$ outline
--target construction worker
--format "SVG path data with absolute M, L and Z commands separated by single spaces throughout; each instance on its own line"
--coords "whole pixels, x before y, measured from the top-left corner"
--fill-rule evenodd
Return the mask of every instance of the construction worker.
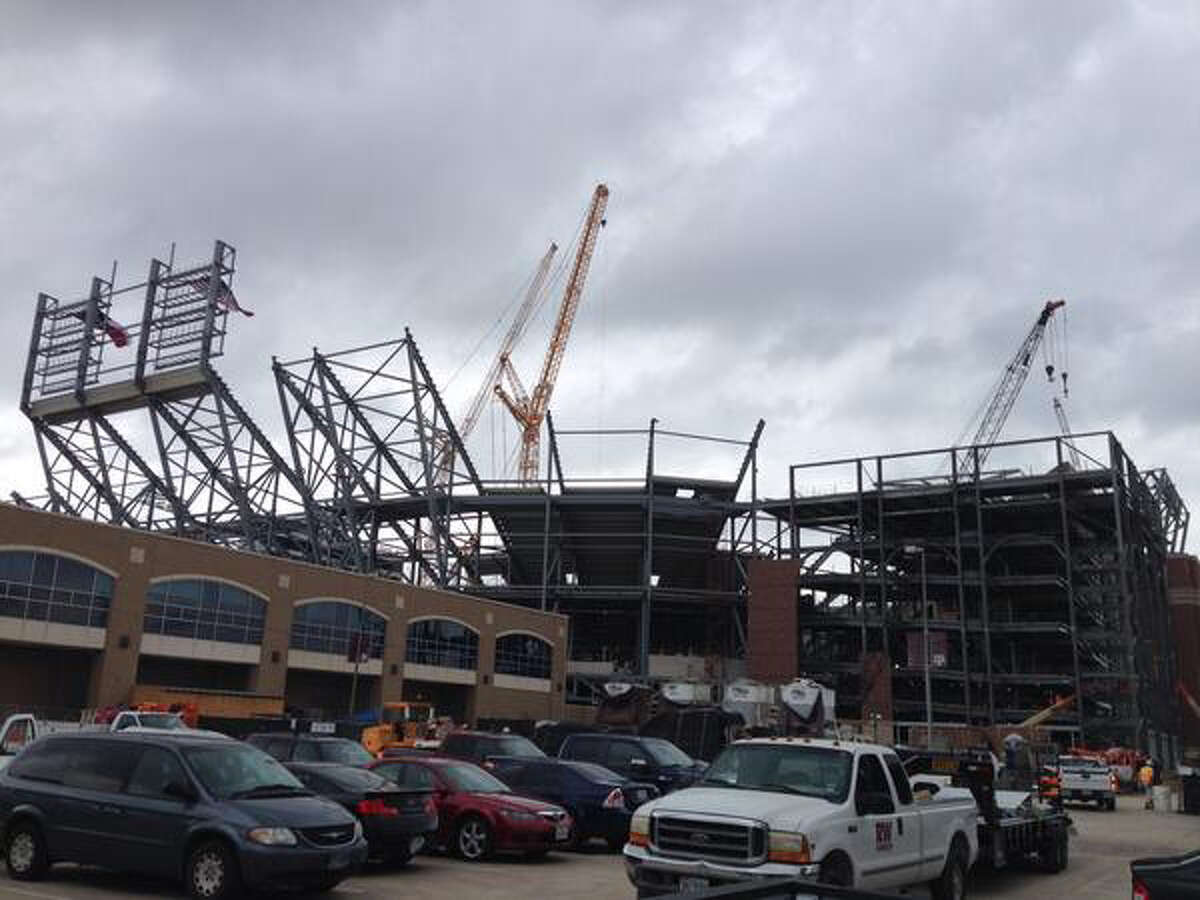
M 1149 760 L 1144 761 L 1137 774 L 1138 781 L 1142 793 L 1149 793 L 1154 780 L 1154 770 Z

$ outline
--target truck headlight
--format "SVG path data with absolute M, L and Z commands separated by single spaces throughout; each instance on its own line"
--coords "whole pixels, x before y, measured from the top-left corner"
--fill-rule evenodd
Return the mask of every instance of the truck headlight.
M 630 821 L 629 843 L 635 846 L 645 847 L 649 845 L 650 816 L 641 812 L 633 814 Z
M 290 828 L 276 827 L 257 827 L 249 830 L 247 835 L 252 842 L 268 846 L 295 846 L 298 842 L 295 834 Z
M 806 835 L 799 833 L 790 833 L 771 831 L 769 837 L 769 844 L 768 861 L 780 863 L 805 864 L 811 862 L 811 850 Z

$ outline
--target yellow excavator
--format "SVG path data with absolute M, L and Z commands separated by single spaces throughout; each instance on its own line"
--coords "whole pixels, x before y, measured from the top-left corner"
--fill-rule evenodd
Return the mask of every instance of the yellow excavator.
M 432 733 L 436 730 L 435 708 L 432 703 L 415 701 L 385 703 L 381 710 L 379 724 L 363 728 L 360 740 L 366 750 L 376 756 L 382 756 L 388 748 L 414 748 L 431 745 L 436 746 L 438 742 Z

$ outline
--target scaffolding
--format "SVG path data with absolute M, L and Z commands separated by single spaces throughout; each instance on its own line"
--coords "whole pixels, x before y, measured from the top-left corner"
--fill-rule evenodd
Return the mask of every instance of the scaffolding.
M 986 724 L 1017 723 L 1061 697 L 1075 696 L 1078 702 L 1057 713 L 1050 724 L 1083 740 L 1134 745 L 1145 729 L 1177 734 L 1178 713 L 1172 691 L 1175 677 L 1165 580 L 1165 555 L 1183 550 L 1188 513 L 1164 469 L 1141 473 L 1112 433 L 1097 433 L 792 465 L 787 500 L 763 502 L 763 511 L 780 521 L 774 556 L 797 562 L 798 654 L 802 671 L 837 686 L 839 705 L 856 714 L 873 686 L 865 683 L 864 658 L 885 654 L 896 719 L 921 722 L 925 716 L 924 676 L 928 652 L 935 721 Z

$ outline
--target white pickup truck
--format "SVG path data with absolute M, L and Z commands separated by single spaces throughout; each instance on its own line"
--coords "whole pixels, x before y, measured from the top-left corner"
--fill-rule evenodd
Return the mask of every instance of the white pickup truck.
M 960 900 L 965 894 L 967 873 L 978 855 L 978 807 L 969 789 L 948 787 L 915 793 L 895 751 L 882 746 L 804 738 L 771 738 L 740 741 L 728 746 L 696 785 L 647 803 L 635 812 L 624 854 L 627 873 L 640 898 L 680 891 L 694 891 L 735 881 L 773 877 L 789 877 L 872 890 L 894 889 L 929 882 L 935 900 Z
M 1116 800 L 1118 784 L 1116 776 L 1107 764 L 1088 757 L 1072 756 L 1060 756 L 1057 761 L 1060 796 L 1064 802 L 1096 802 L 1100 808 L 1112 811 L 1116 809 Z

